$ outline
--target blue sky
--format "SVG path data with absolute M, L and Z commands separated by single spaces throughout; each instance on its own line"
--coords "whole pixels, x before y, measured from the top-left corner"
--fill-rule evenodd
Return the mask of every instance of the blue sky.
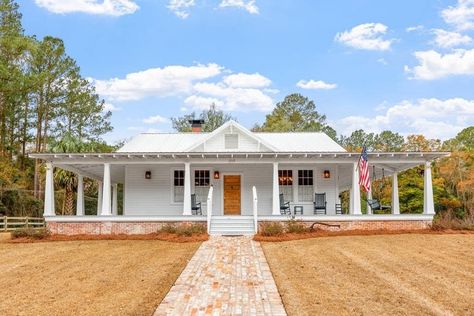
M 359 128 L 375 132 L 389 129 L 403 134 L 422 133 L 429 137 L 445 139 L 453 136 L 464 127 L 474 125 L 474 0 L 359 1 L 228 0 L 20 0 L 24 28 L 28 34 L 57 36 L 65 41 L 68 54 L 77 60 L 83 75 L 91 80 L 113 113 L 114 131 L 105 137 L 111 142 L 148 131 L 171 131 L 170 117 L 201 110 L 213 102 L 219 107 L 233 114 L 241 124 L 248 127 L 261 123 L 276 103 L 292 92 L 298 92 L 314 100 L 320 113 L 326 114 L 329 122 L 342 135 Z

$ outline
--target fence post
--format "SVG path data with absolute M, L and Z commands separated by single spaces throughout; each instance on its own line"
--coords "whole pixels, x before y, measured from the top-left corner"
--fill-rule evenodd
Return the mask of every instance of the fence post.
M 28 230 L 29 226 L 29 218 L 27 215 L 26 220 L 26 227 Z
M 3 223 L 4 221 L 4 231 L 7 231 L 7 216 L 4 216 Z

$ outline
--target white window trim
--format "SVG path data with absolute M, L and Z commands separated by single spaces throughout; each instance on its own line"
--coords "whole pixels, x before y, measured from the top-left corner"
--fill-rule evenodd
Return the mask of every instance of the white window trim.
M 202 168 L 196 167 L 191 170 L 191 175 L 192 175 L 191 179 L 192 183 L 192 193 L 195 193 L 196 186 L 195 183 L 195 171 L 209 171 L 209 188 L 213 185 L 213 181 L 212 183 L 213 177 L 213 169 L 209 168 Z M 202 201 L 200 202 L 204 205 L 207 205 L 207 201 L 207 197 Z
M 300 168 L 296 170 L 296 188 L 296 196 L 295 201 L 298 201 L 298 203 L 303 204 L 312 204 L 314 199 L 314 195 L 316 192 L 315 188 L 316 186 L 316 176 L 315 178 L 316 173 L 314 169 L 312 168 L 308 168 L 302 169 Z M 312 197 L 310 201 L 300 201 L 299 198 L 299 194 L 298 189 L 300 185 L 299 184 L 299 171 L 302 170 L 311 170 L 313 174 L 313 186 L 312 184 L 313 190 Z M 293 183 L 294 185 L 295 183 L 295 182 Z M 304 186 L 303 184 L 302 187 Z
M 183 168 L 171 168 L 170 171 L 170 205 L 183 205 L 184 201 L 182 202 L 178 202 L 174 201 L 174 187 L 175 189 L 174 182 L 174 172 L 177 171 L 185 171 L 185 169 Z

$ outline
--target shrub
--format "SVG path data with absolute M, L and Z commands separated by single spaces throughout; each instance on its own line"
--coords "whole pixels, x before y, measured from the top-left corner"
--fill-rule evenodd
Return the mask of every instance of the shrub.
M 12 239 L 21 238 L 42 239 L 43 239 L 49 236 L 50 234 L 49 230 L 48 230 L 44 228 L 39 229 L 29 228 L 24 228 L 12 231 L 11 235 Z
M 172 224 L 164 224 L 160 229 L 159 231 L 165 233 L 175 234 L 177 232 L 177 228 L 176 225 Z
M 172 234 L 176 234 L 179 236 L 184 236 L 189 237 L 196 234 L 203 234 L 207 232 L 205 226 L 201 224 L 198 224 L 195 223 L 191 224 L 182 224 L 178 225 L 174 224 L 166 224 L 161 227 L 160 232 Z
M 454 212 L 450 211 L 446 211 L 436 215 L 433 221 L 432 228 L 436 230 L 450 229 L 461 230 L 474 230 L 474 213 L 467 214 L 462 218 L 457 217 Z
M 307 232 L 308 230 L 307 228 L 302 222 L 294 220 L 291 220 L 287 222 L 286 227 L 286 231 L 289 233 L 294 233 L 299 234 Z
M 284 230 L 284 228 L 282 224 L 278 222 L 271 222 L 269 223 L 262 223 L 260 226 L 260 234 L 263 236 L 277 236 L 283 234 Z

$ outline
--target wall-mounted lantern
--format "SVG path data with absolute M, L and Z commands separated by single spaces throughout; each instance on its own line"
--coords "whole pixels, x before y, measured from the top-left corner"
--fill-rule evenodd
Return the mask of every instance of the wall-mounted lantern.
M 323 176 L 325 179 L 329 179 L 330 177 L 330 171 L 328 170 L 324 170 L 323 175 Z
M 146 171 L 145 174 L 145 179 L 151 179 L 151 171 Z
M 214 171 L 214 179 L 217 180 L 220 178 L 220 174 L 219 171 Z

